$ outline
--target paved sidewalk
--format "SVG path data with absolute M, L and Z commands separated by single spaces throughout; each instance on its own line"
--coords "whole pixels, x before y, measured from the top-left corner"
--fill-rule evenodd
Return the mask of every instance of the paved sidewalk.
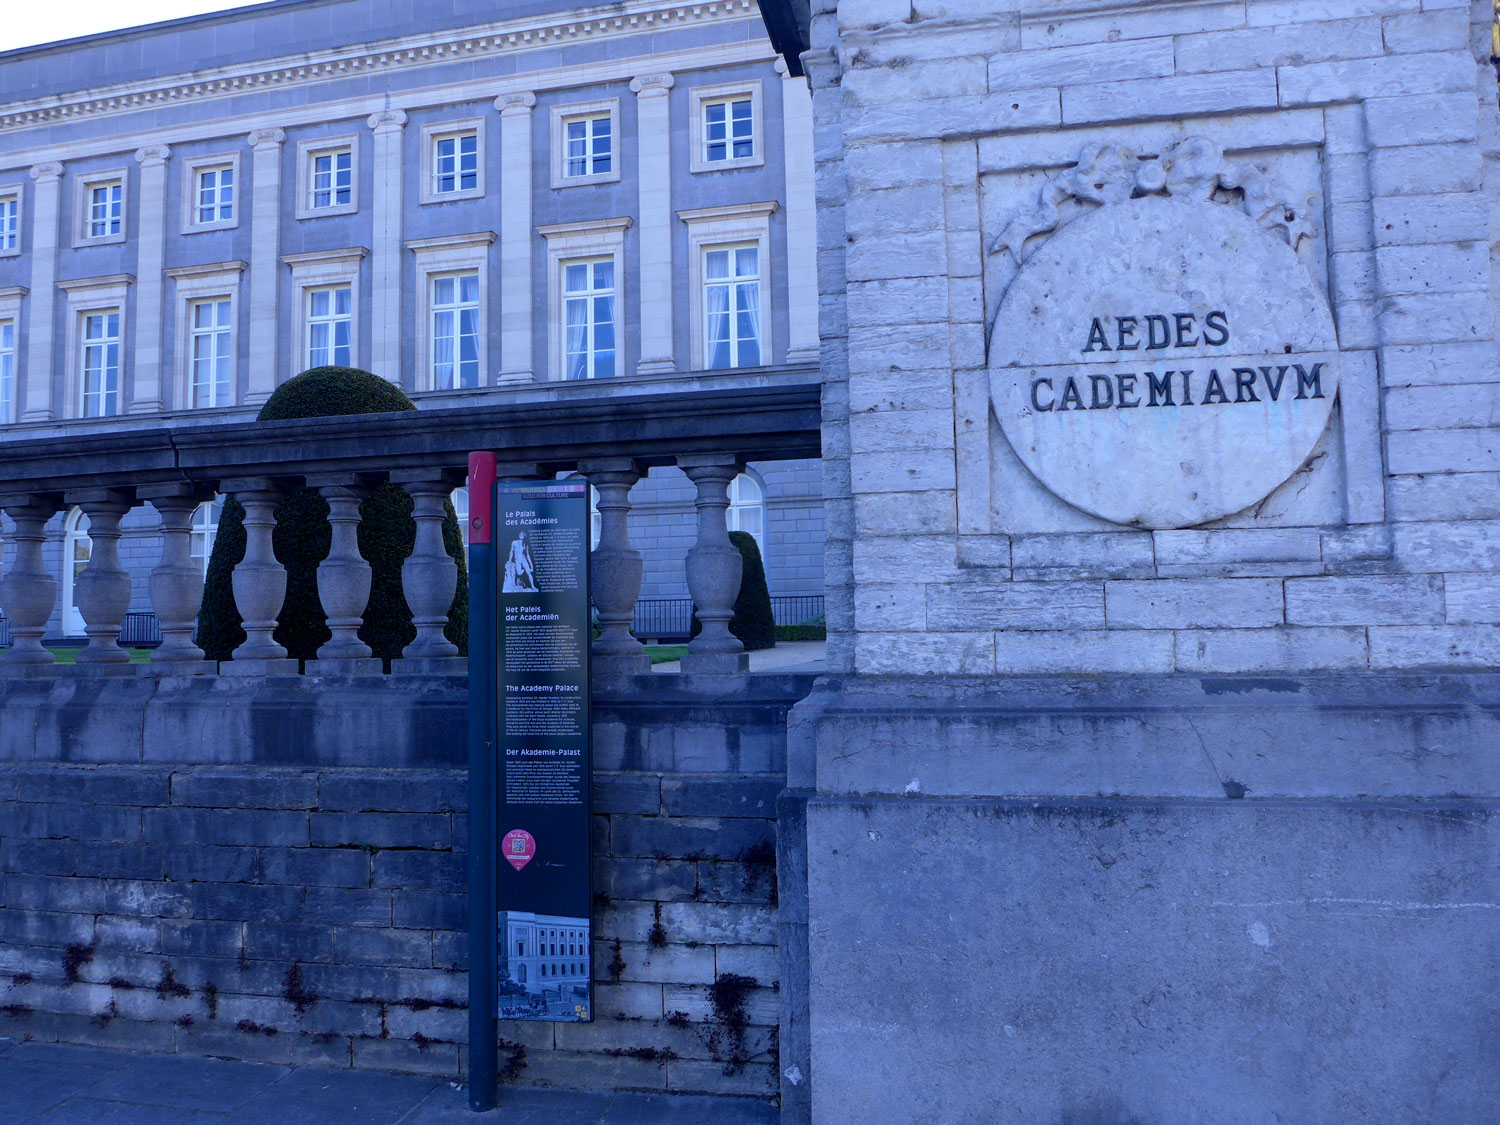
M 467 1111 L 466 1091 L 441 1080 L 371 1072 L 260 1064 L 171 1055 L 145 1055 L 66 1045 L 21 1043 L 0 1039 L 0 1125 L 193 1125 L 229 1122 L 262 1125 L 444 1125 L 461 1122 L 502 1122 L 506 1125 L 765 1125 L 779 1121 L 779 1112 L 767 1102 L 744 1098 L 718 1098 L 656 1094 L 596 1094 L 534 1089 L 502 1089 L 498 1109 L 480 1116 Z
M 754 672 L 789 672 L 821 674 L 826 671 L 826 641 L 799 642 L 780 641 L 772 648 L 749 653 L 749 671 Z M 677 673 L 681 671 L 680 660 L 653 665 L 652 671 L 659 673 Z

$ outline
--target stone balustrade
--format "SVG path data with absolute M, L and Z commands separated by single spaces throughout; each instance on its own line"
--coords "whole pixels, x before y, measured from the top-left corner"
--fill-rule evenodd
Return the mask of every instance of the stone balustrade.
M 56 607 L 60 583 L 43 563 L 44 526 L 58 511 L 77 505 L 88 517 L 92 550 L 73 590 L 89 642 L 77 657 L 77 675 L 138 674 L 118 640 L 130 600 L 130 580 L 117 551 L 122 517 L 148 503 L 161 518 L 161 556 L 147 587 L 164 636 L 145 670 L 168 674 L 379 673 L 383 665 L 358 636 L 371 587 L 371 569 L 357 545 L 361 501 L 384 480 L 403 486 L 413 498 L 414 548 L 401 569 L 404 593 L 417 633 L 390 668 L 394 672 L 458 672 L 458 649 L 443 635 L 457 586 L 458 568 L 445 550 L 442 529 L 446 498 L 463 481 L 474 411 L 446 442 L 435 440 L 431 420 L 421 412 L 370 420 L 386 436 L 349 449 L 349 418 L 220 426 L 218 464 L 213 464 L 202 432 L 174 439 L 173 466 L 147 433 L 140 465 L 131 465 L 128 430 L 81 442 L 40 464 L 40 452 L 12 446 L 0 469 L 0 509 L 11 521 L 0 579 L 0 610 L 10 621 L 14 643 L 0 654 L 0 671 L 33 675 L 55 661 L 41 640 Z M 618 415 L 637 414 L 638 430 L 583 417 L 580 427 L 599 426 L 593 442 L 573 432 L 565 449 L 541 450 L 531 434 L 510 443 L 525 457 L 503 457 L 511 476 L 551 477 L 577 472 L 594 485 L 601 535 L 592 555 L 592 594 L 601 629 L 594 645 L 596 675 L 609 677 L 649 671 L 643 647 L 629 632 L 642 582 L 642 557 L 629 541 L 630 490 L 653 466 L 675 464 L 697 485 L 697 535 L 684 563 L 703 629 L 682 661 L 685 673 L 719 674 L 743 671 L 747 657 L 727 627 L 739 586 L 741 561 L 726 529 L 727 486 L 746 461 L 817 456 L 817 395 L 796 399 L 780 389 L 765 394 L 771 409 L 757 418 L 754 400 L 718 403 L 706 412 L 702 403 L 625 403 Z M 287 575 L 273 548 L 278 501 L 304 486 L 316 489 L 329 504 L 331 547 L 317 569 L 318 593 L 331 636 L 302 668 L 274 638 L 287 592 Z M 193 508 L 216 492 L 234 496 L 244 508 L 245 554 L 232 573 L 232 592 L 246 635 L 228 662 L 208 662 L 192 640 L 203 595 L 203 574 L 188 556 Z M 299 461 L 284 459 L 300 428 L 304 434 Z M 27 488 L 21 478 L 30 458 L 39 487 Z M 500 429 L 473 448 L 495 448 Z M 676 427 L 685 452 L 671 452 Z

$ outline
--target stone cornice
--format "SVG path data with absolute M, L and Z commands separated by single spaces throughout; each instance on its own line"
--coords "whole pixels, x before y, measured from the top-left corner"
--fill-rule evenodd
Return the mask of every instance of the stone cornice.
M 677 27 L 752 18 L 760 14 L 756 0 L 714 0 L 686 4 L 638 1 L 599 6 L 548 19 L 516 19 L 383 41 L 358 47 L 290 55 L 246 65 L 212 68 L 162 79 L 103 87 L 60 98 L 53 96 L 0 105 L 0 133 L 78 118 L 136 111 L 192 100 L 229 96 L 281 86 L 293 86 L 368 73 L 381 73 L 455 60 L 466 60 L 555 45 L 611 39 Z

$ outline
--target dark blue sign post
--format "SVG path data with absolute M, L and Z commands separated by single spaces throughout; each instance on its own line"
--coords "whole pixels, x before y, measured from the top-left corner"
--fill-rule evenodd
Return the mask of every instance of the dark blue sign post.
M 496 482 L 494 455 L 474 454 L 470 466 L 470 939 L 470 1107 L 480 1112 L 494 1106 L 496 1089 L 496 1018 L 576 1022 L 592 1019 L 589 668 L 591 633 L 588 569 L 591 524 L 586 481 Z

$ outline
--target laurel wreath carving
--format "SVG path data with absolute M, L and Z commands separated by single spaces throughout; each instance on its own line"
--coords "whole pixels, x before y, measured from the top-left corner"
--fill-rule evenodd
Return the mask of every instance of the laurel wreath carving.
M 1075 166 L 1054 174 L 1041 186 L 1035 205 L 1014 216 L 992 244 L 990 254 L 1008 252 L 1018 264 L 1025 259 L 1024 247 L 1033 236 L 1055 230 L 1097 207 L 1152 195 L 1240 206 L 1247 216 L 1297 250 L 1302 241 L 1313 236 L 1309 202 L 1294 203 L 1284 182 L 1261 166 L 1246 162 L 1226 162 L 1221 146 L 1210 138 L 1195 135 L 1171 143 L 1158 156 L 1143 158 L 1129 146 L 1097 142 L 1084 147 Z M 1060 206 L 1071 200 L 1085 204 L 1070 215 Z

